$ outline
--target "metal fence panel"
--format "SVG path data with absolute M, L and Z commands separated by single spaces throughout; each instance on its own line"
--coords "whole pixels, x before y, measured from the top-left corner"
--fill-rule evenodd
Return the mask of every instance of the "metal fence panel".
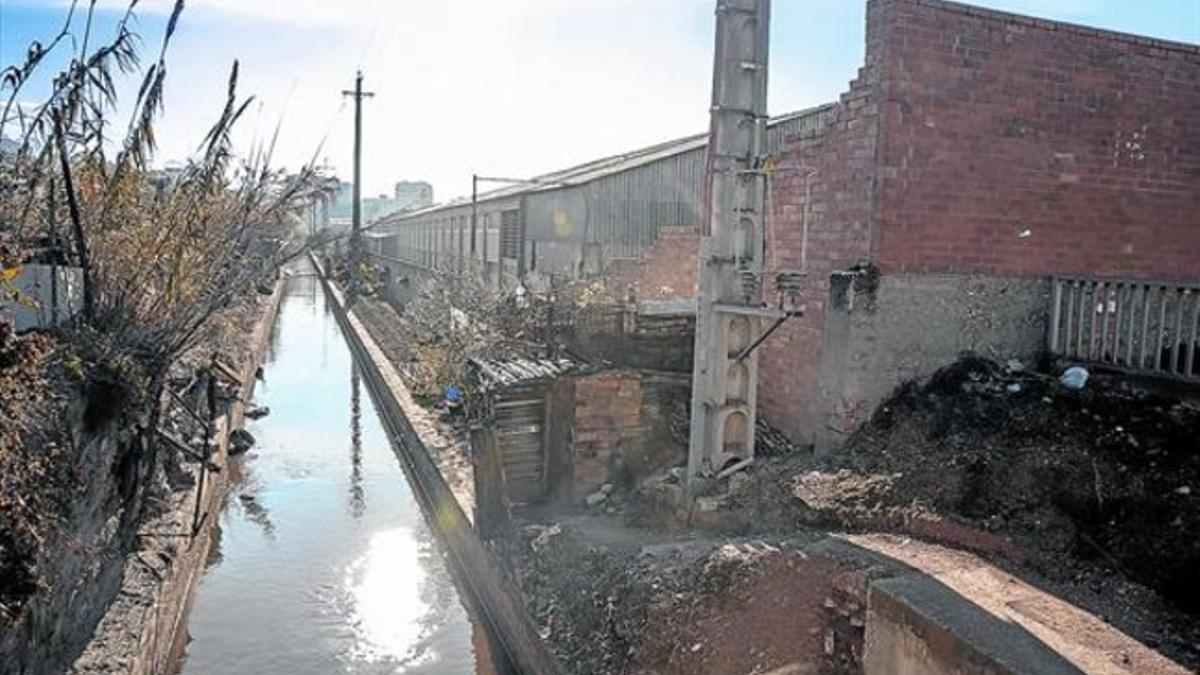
M 1200 381 L 1200 283 L 1186 283 L 1092 277 L 1055 277 L 1052 281 L 1050 324 L 1047 339 L 1047 349 L 1051 355 L 1074 361 L 1096 363 L 1147 373 Z

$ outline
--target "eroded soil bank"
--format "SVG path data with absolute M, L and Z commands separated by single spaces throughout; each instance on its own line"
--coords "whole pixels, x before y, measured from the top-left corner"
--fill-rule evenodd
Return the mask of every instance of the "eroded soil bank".
M 203 563 L 204 536 L 192 538 L 197 467 L 204 438 L 197 422 L 179 407 L 165 401 L 158 425 L 180 443 L 157 440 L 149 430 L 154 403 L 128 394 L 128 383 L 106 363 L 99 374 L 87 355 L 62 343 L 54 346 L 30 381 L 43 390 L 28 422 L 27 451 L 37 456 L 39 489 L 24 494 L 35 494 L 40 518 L 37 549 L 22 546 L 7 522 L 1 548 L 5 558 L 5 628 L 0 633 L 0 671 L 17 673 L 90 672 L 129 672 L 163 662 L 170 650 L 173 628 L 185 602 L 191 574 Z M 178 361 L 165 376 L 166 384 L 196 405 L 196 373 L 216 352 L 224 363 L 251 381 L 277 302 L 277 294 L 263 292 L 241 298 L 213 322 L 201 346 Z M 219 492 L 223 474 L 211 471 L 206 480 L 210 497 Z M 146 481 L 145 508 L 137 508 L 140 481 Z M 232 385 L 221 390 L 234 400 L 240 395 Z M 19 573 L 24 580 L 19 586 L 8 583 Z M 155 457 L 152 468 L 142 459 Z M 156 453 L 147 452 L 157 442 Z

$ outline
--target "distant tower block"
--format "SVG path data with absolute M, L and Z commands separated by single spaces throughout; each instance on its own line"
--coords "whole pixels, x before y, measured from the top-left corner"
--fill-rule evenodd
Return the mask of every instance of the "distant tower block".
M 394 185 L 394 198 L 399 208 L 404 209 L 414 209 L 432 206 L 434 197 L 433 188 L 429 183 L 421 181 L 400 181 Z

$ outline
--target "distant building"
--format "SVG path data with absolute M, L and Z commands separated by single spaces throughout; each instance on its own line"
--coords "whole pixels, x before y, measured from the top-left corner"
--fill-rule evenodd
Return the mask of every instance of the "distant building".
M 384 216 L 430 206 L 433 202 L 433 189 L 429 183 L 418 181 L 402 181 L 395 184 L 393 196 L 362 197 L 362 217 L 364 225 Z M 353 183 L 341 181 L 330 210 L 330 220 L 335 224 L 351 222 L 353 211 Z
M 175 185 L 183 175 L 185 171 L 185 166 L 177 163 L 170 163 L 160 169 L 152 170 L 148 172 L 149 178 L 152 184 L 158 199 L 162 199 Z
M 394 200 L 402 205 L 402 208 L 407 209 L 423 208 L 432 205 L 434 201 L 433 188 L 429 183 L 422 181 L 402 181 L 395 184 L 394 191 Z

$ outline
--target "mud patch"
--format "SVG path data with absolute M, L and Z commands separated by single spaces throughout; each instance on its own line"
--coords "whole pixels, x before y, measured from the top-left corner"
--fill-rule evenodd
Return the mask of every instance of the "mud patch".
M 528 525 L 506 550 L 513 569 L 519 570 L 518 581 L 543 634 L 563 663 L 571 663 L 573 672 L 618 673 L 829 673 L 856 672 L 854 650 L 834 632 L 833 610 L 831 583 L 841 568 L 839 562 L 809 552 L 807 540 L 731 539 L 675 539 L 646 531 L 623 530 L 620 537 L 608 539 L 575 524 Z

